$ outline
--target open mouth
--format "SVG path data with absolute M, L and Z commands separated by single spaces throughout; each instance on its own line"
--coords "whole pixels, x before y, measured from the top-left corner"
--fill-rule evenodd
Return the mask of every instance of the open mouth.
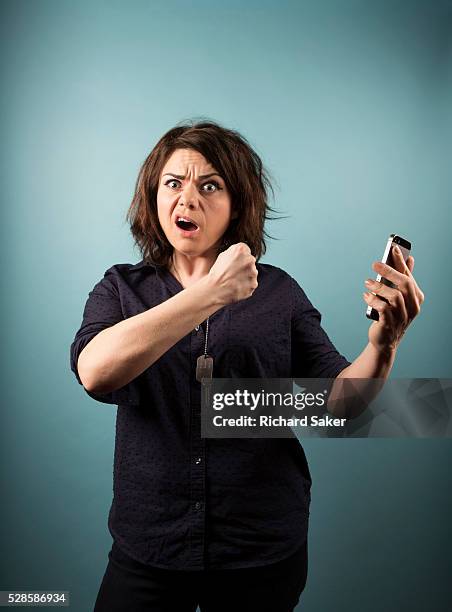
M 191 220 L 185 217 L 177 217 L 176 222 L 177 227 L 185 231 L 192 232 L 196 231 L 198 228 L 197 224 Z

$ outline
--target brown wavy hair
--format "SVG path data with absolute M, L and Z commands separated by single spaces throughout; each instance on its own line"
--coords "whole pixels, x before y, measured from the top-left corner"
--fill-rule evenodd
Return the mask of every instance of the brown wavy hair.
M 232 244 L 239 242 L 246 242 L 257 261 L 266 251 L 265 237 L 272 238 L 264 229 L 265 220 L 275 218 L 268 215 L 275 211 L 268 203 L 268 192 L 274 193 L 269 173 L 264 167 L 260 158 L 244 137 L 234 130 L 226 128 L 210 120 L 191 120 L 185 121 L 171 129 L 161 137 L 142 165 L 136 181 L 134 197 L 126 215 L 126 221 L 130 224 L 131 232 L 144 260 L 148 263 L 167 267 L 174 248 L 167 239 L 160 225 L 157 210 L 157 194 L 161 172 L 166 162 L 176 149 L 192 149 L 202 154 L 224 179 L 231 197 L 231 213 L 235 211 L 239 214 L 231 222 L 223 236 L 219 253 Z

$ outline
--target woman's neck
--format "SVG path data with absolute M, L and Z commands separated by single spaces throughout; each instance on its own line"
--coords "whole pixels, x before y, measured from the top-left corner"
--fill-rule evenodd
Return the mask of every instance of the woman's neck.
M 193 257 L 187 256 L 178 252 L 173 252 L 169 265 L 170 272 L 177 278 L 184 288 L 196 282 L 208 274 L 216 258 L 205 256 L 199 256 Z

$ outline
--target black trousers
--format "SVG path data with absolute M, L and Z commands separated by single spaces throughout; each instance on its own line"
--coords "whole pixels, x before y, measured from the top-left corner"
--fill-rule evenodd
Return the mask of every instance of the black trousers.
M 114 542 L 108 555 L 109 561 L 99 591 L 93 612 L 195 612 L 199 605 L 201 612 L 292 612 L 298 602 L 306 583 L 307 575 L 307 539 L 296 553 L 285 559 L 276 563 L 259 567 L 217 570 L 213 569 L 191 571 L 162 569 L 147 566 L 132 559 L 122 552 Z

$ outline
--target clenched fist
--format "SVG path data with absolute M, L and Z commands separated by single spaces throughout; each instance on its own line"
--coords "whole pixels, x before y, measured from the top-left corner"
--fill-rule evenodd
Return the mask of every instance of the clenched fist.
M 255 264 L 256 259 L 251 253 L 251 251 L 247 244 L 241 242 L 232 245 L 226 250 L 220 253 L 209 272 L 213 284 L 218 292 L 221 302 L 225 304 L 233 303 L 250 297 L 258 286 L 257 278 L 258 272 Z

